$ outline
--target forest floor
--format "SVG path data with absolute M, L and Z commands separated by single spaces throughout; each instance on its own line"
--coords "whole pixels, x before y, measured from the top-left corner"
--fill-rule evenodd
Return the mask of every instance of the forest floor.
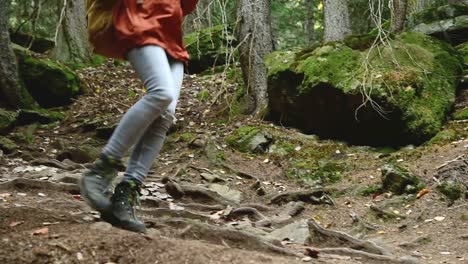
M 468 138 L 463 138 L 415 147 L 411 146 L 389 153 L 382 153 L 377 149 L 312 138 L 296 131 L 246 117 L 225 118 L 221 113 L 235 85 L 222 86 L 222 76 L 186 76 L 178 110 L 178 122 L 168 139 L 159 159 L 145 182 L 138 214 L 148 227 L 148 233 L 143 235 L 121 230 L 100 221 L 99 217 L 80 197 L 76 182 L 91 160 L 85 158 L 93 149 L 72 152 L 85 143 L 98 149 L 107 141 L 96 137 L 96 131 L 102 137 L 132 103 L 143 93 L 143 89 L 128 66 L 108 63 L 99 67 L 83 69 L 80 73 L 89 91 L 70 107 L 67 118 L 58 124 L 37 127 L 33 133 L 26 128 L 18 128 L 18 133 L 25 133 L 31 139 L 15 153 L 1 157 L 0 189 L 0 263 L 268 263 L 468 263 L 468 204 L 465 197 L 451 203 L 436 189 L 438 174 L 455 172 L 467 182 L 468 172 Z M 323 188 L 312 188 L 300 180 L 288 177 L 289 157 L 267 153 L 242 153 L 228 146 L 226 140 L 237 128 L 247 126 L 266 126 L 287 137 L 300 138 L 328 151 L 330 157 L 353 165 L 344 171 L 340 180 Z M 368 191 L 364 196 L 361 190 L 380 184 L 380 168 L 390 158 L 408 168 L 424 182 L 429 192 L 417 199 L 408 195 L 395 195 L 389 192 Z M 210 104 L 215 95 L 219 103 Z M 294 151 L 304 151 L 298 146 Z M 466 97 L 461 104 L 468 103 Z

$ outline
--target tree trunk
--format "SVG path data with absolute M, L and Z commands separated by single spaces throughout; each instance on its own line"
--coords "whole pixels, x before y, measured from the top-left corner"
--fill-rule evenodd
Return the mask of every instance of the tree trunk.
M 75 64 L 80 64 L 89 62 L 91 57 L 91 48 L 88 39 L 86 24 L 86 17 L 85 4 L 84 0 L 63 0 L 65 7 L 64 11 L 61 15 L 61 21 L 58 27 L 56 39 L 56 46 L 52 53 L 52 58 L 66 63 Z
M 253 113 L 260 116 L 266 108 L 268 103 L 267 88 L 267 70 L 264 64 L 263 60 L 266 55 L 272 52 L 273 48 L 270 14 L 270 5 L 269 0 L 238 0 L 237 5 L 237 15 L 240 20 L 237 33 L 237 40 L 241 43 L 239 48 L 240 56 L 240 62 L 242 70 L 244 82 L 246 86 L 248 106 L 245 112 Z
M 372 27 L 370 16 L 369 7 L 369 0 L 347 0 L 348 13 L 349 17 L 350 29 L 352 34 L 359 35 L 368 33 Z M 376 0 L 371 0 L 374 1 Z
M 304 28 L 306 36 L 306 40 L 307 44 L 311 45 L 315 40 L 315 10 L 314 1 L 312 0 L 304 0 L 305 4 L 306 12 L 307 17 L 304 23 Z
M 8 29 L 9 26 L 8 21 L 9 16 L 8 15 L 9 5 L 10 1 L 0 1 L 0 95 L 4 106 L 8 108 L 19 108 L 23 106 L 22 87 L 19 79 L 15 56 L 10 45 L 10 39 Z
M 394 0 L 393 3 L 393 15 L 391 23 L 391 32 L 398 33 L 396 32 L 401 32 L 404 28 L 404 24 L 406 19 L 408 4 L 407 0 Z
M 349 15 L 347 3 L 347 0 L 323 0 L 324 6 L 324 42 L 341 41 L 347 36 L 351 34 Z

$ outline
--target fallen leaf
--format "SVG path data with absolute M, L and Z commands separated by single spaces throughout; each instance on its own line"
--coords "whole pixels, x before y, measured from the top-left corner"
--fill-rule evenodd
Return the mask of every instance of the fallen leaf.
M 79 251 L 76 255 L 77 259 L 80 261 L 82 261 L 84 258 L 82 253 L 80 252 Z
M 24 221 L 16 221 L 18 222 L 13 222 L 8 226 L 13 227 L 18 226 L 24 223 Z
M 446 217 L 438 216 L 433 218 L 435 219 L 433 220 L 439 221 L 443 221 L 445 218 Z
M 11 196 L 11 193 L 0 193 L 0 198 L 7 198 Z
M 39 235 L 47 235 L 49 232 L 49 228 L 45 227 L 45 228 L 38 229 L 33 232 L 32 235 L 38 236 Z
M 422 189 L 417 195 L 417 199 L 419 199 L 431 191 L 428 189 Z

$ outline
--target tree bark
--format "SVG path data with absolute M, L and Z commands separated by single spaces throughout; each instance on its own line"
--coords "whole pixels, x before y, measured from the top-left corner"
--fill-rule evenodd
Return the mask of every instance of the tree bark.
M 65 8 L 64 12 L 61 16 L 61 22 L 58 29 L 56 39 L 56 46 L 52 52 L 52 58 L 70 64 L 80 64 L 89 62 L 91 57 L 91 47 L 88 41 L 88 38 L 86 26 L 86 12 L 84 0 L 64 0 Z
M 263 61 L 265 56 L 273 51 L 273 47 L 270 14 L 270 5 L 269 0 L 238 0 L 237 5 L 237 15 L 240 20 L 237 33 L 237 40 L 241 43 L 239 48 L 240 56 L 240 62 L 242 70 L 244 82 L 246 86 L 248 107 L 245 111 L 260 116 L 266 108 L 268 103 L 267 88 L 267 70 Z
M 394 0 L 393 3 L 393 15 L 391 23 L 391 32 L 398 33 L 396 32 L 401 32 L 404 28 L 404 26 L 406 18 L 408 5 L 408 1 L 406 0 Z
M 327 42 L 336 41 L 340 41 L 352 33 L 350 26 L 349 12 L 348 11 L 347 0 L 323 0 L 324 6 L 324 30 L 325 28 L 324 37 L 324 41 Z
M 8 17 L 9 19 L 8 13 L 10 1 L 0 1 L 0 91 L 3 105 L 8 108 L 18 108 L 22 107 L 22 87 L 19 79 L 15 56 L 11 48 L 10 43 Z
M 304 29 L 305 31 L 307 44 L 312 44 L 315 40 L 315 12 L 314 1 L 312 0 L 304 0 L 305 4 L 306 12 L 307 16 L 305 21 L 304 24 Z

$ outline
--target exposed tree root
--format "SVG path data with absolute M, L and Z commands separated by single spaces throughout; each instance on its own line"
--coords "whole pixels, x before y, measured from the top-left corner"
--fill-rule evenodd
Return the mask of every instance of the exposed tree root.
M 312 219 L 312 220 L 308 221 L 309 227 L 319 233 L 325 236 L 336 238 L 341 241 L 347 242 L 347 243 L 351 244 L 350 248 L 357 249 L 364 249 L 370 253 L 388 256 L 391 256 L 391 253 L 387 250 L 379 246 L 375 243 L 371 241 L 364 241 L 353 237 L 343 232 L 325 229 L 319 225 L 316 221 Z
M 233 172 L 241 177 L 249 179 L 253 179 L 257 180 L 260 178 L 250 173 L 236 169 L 231 166 L 226 164 L 222 164 L 223 167 Z
M 316 257 L 321 254 L 331 254 L 348 256 L 353 257 L 358 257 L 370 260 L 379 261 L 385 261 L 385 263 L 391 262 L 391 263 L 414 264 L 420 263 L 419 261 L 413 258 L 406 257 L 398 258 L 391 256 L 374 254 L 362 251 L 349 248 L 342 247 L 336 248 L 323 248 L 307 247 L 305 254 L 312 257 Z
M 260 221 L 265 219 L 267 218 L 256 209 L 252 207 L 240 207 L 238 208 L 232 209 L 226 216 L 226 217 L 231 218 L 235 218 L 247 215 L 247 216 L 252 217 L 254 221 Z
M 32 161 L 31 160 L 31 164 L 35 166 L 40 165 L 44 165 L 49 167 L 53 167 L 64 170 L 68 171 L 72 171 L 77 169 L 84 168 L 84 166 L 78 164 L 74 165 L 69 165 L 54 159 L 36 159 Z
M 316 189 L 301 191 L 284 192 L 277 195 L 270 199 L 270 203 L 278 204 L 282 204 L 287 203 L 293 201 L 301 201 L 310 203 L 315 204 L 325 204 L 334 205 L 333 200 L 327 195 L 332 189 L 320 188 L 316 188 Z
M 158 208 L 156 209 L 140 209 L 139 212 L 144 215 L 149 216 L 153 218 L 177 218 L 194 219 L 204 221 L 211 221 L 209 215 L 205 215 L 185 210 L 173 210 L 165 208 Z
M 266 242 L 263 238 L 241 231 L 228 228 L 211 225 L 197 221 L 192 220 L 174 219 L 168 219 L 164 224 L 184 230 L 180 233 L 184 239 L 186 237 L 200 239 L 218 244 L 222 243 L 230 247 L 232 247 L 250 250 L 257 250 L 265 252 L 270 252 L 288 256 L 303 257 L 303 254 L 283 247 L 279 241 L 276 243 Z
M 80 194 L 79 186 L 76 184 L 60 183 L 56 183 L 48 181 L 35 180 L 31 179 L 23 178 L 17 178 L 10 181 L 0 184 L 0 189 L 46 189 L 69 193 L 74 194 Z

